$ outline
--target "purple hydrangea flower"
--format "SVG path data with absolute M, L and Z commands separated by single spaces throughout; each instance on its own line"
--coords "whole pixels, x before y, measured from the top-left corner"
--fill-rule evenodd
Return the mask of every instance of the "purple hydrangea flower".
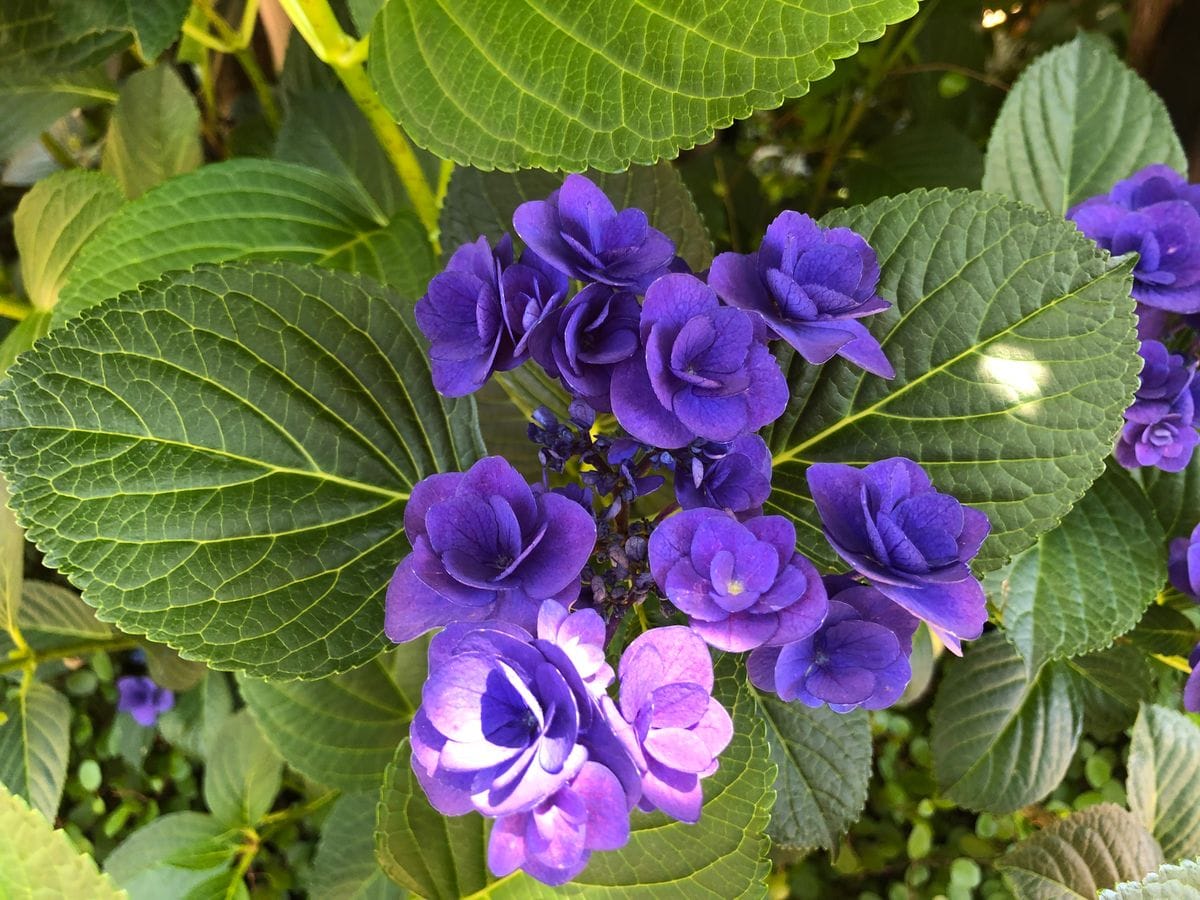
M 784 701 L 798 700 L 813 708 L 827 703 L 836 712 L 847 712 L 855 708 L 882 709 L 898 700 L 911 677 L 910 658 L 912 638 L 919 621 L 874 588 L 858 584 L 846 576 L 826 576 L 824 584 L 829 595 L 829 615 L 812 636 L 781 646 L 762 647 L 753 651 L 748 659 L 748 674 L 758 688 L 777 693 Z
M 848 228 L 823 228 L 809 216 L 785 210 L 769 225 L 759 251 L 750 254 L 722 253 L 714 260 L 707 280 L 727 304 L 761 314 L 774 334 L 789 343 L 807 362 L 821 364 L 838 355 L 874 374 L 891 379 L 895 374 L 877 339 L 856 319 L 888 309 L 890 304 L 875 294 L 880 274 L 876 253 L 860 235 Z
M 742 520 L 763 514 L 762 508 L 771 491 L 772 460 L 770 452 L 762 438 L 754 434 L 741 436 L 731 443 L 708 443 L 678 456 L 675 463 L 674 488 L 678 502 L 683 509 L 706 507 L 729 510 Z
M 1200 525 L 1196 525 L 1188 538 L 1177 538 L 1171 541 L 1169 548 L 1168 573 L 1171 584 L 1180 592 L 1200 601 Z
M 641 774 L 642 795 L 638 806 L 647 811 L 658 809 L 682 821 L 694 823 L 700 818 L 703 799 L 700 781 L 717 770 L 717 758 L 732 738 L 732 722 L 726 710 L 711 695 L 714 682 L 711 658 L 705 642 L 683 625 L 651 629 L 635 639 L 623 653 L 619 666 L 620 691 L 619 710 L 608 699 L 604 707 Z
M 630 830 L 625 790 L 611 769 L 587 760 L 571 781 L 533 809 L 498 818 L 492 830 L 488 847 L 488 866 L 496 876 L 503 877 L 520 868 L 543 883 L 556 886 L 567 882 L 583 871 L 593 850 L 612 850 L 620 848 L 628 841 Z
M 808 636 L 820 625 L 828 609 L 825 591 L 818 572 L 809 560 L 795 552 L 796 537 L 793 525 L 781 516 L 763 516 L 741 523 L 724 512 L 709 508 L 698 508 L 674 515 L 657 526 L 649 538 L 649 559 L 652 575 L 667 599 L 688 616 L 692 629 L 711 645 L 724 651 L 741 652 L 767 644 L 784 644 Z
M 405 531 L 413 549 L 398 567 L 387 590 L 385 632 L 394 642 L 406 642 L 433 628 L 453 622 L 503 619 L 533 630 L 541 601 L 551 598 L 570 603 L 579 593 L 581 571 L 595 547 L 596 527 L 592 515 L 578 503 L 560 494 L 533 490 L 516 470 L 501 457 L 487 457 L 474 464 L 466 473 L 433 474 L 415 486 L 404 512 Z
M 1075 221 L 1081 231 L 1104 249 L 1115 255 L 1137 252 L 1139 257 L 1134 269 L 1133 297 L 1148 306 L 1177 313 L 1200 313 L 1200 185 L 1188 185 L 1186 178 L 1165 165 L 1157 164 L 1146 167 L 1126 180 L 1117 182 L 1108 194 L 1090 198 L 1068 211 L 1067 217 Z
M 414 307 L 417 324 L 431 344 L 430 354 L 434 387 L 445 396 L 462 396 L 478 390 L 495 371 L 507 371 L 521 364 L 529 357 L 529 341 L 537 326 L 558 307 L 567 292 L 569 279 L 527 250 L 518 264 L 514 264 L 511 237 L 504 236 L 493 251 L 485 237 L 457 249 L 442 272 L 431 280 L 427 292 Z
M 660 278 L 647 291 L 640 326 L 644 354 L 638 352 L 617 366 L 612 383 L 612 407 L 618 421 L 635 439 L 665 449 L 681 448 L 697 438 L 726 442 L 759 429 L 782 414 L 788 399 L 787 382 L 765 343 L 754 318 L 742 311 L 721 306 L 713 290 L 692 275 L 672 274 Z
M 987 619 L 984 591 L 968 566 L 991 528 L 985 513 L 963 506 L 955 497 L 936 491 L 921 466 L 910 460 L 898 457 L 875 462 L 862 469 L 840 464 L 814 464 L 807 470 L 807 480 L 828 540 L 838 553 L 885 596 L 928 624 L 952 652 L 961 655 L 961 640 L 978 638 Z
M 610 411 L 610 384 L 615 365 L 633 355 L 640 349 L 639 326 L 641 308 L 634 293 L 594 283 L 584 288 L 564 307 L 551 313 L 531 345 L 533 357 L 551 376 L 559 378 L 567 389 L 577 396 L 584 398 L 593 409 Z
M 603 191 L 583 175 L 572 174 L 567 176 L 561 188 L 544 200 L 523 203 L 514 213 L 513 222 L 516 231 L 525 243 L 561 272 L 581 281 L 598 283 L 642 293 L 654 280 L 668 272 L 675 259 L 675 247 L 670 238 L 650 226 L 646 215 L 641 209 L 631 208 L 618 212 Z
M 1154 339 L 1141 342 L 1139 350 L 1144 362 L 1134 402 L 1124 414 L 1126 421 L 1114 452 L 1117 461 L 1124 467 L 1154 466 L 1167 471 L 1177 472 L 1185 469 L 1200 438 L 1195 427 L 1196 398 L 1195 365 L 1188 366 L 1181 355 L 1170 353 L 1163 344 Z
M 174 707 L 174 694 L 171 690 L 159 686 L 151 678 L 144 676 L 122 676 L 117 679 L 116 684 L 119 696 L 118 703 L 118 712 L 129 712 L 136 722 L 145 727 L 151 727 L 157 722 L 158 716 Z
M 1200 644 L 1197 644 L 1190 655 L 1189 665 L 1193 668 L 1186 682 L 1183 693 L 1183 706 L 1188 712 L 1200 713 Z
M 538 637 L 507 623 L 453 623 L 433 637 L 428 653 L 429 675 L 422 692 L 422 704 L 410 725 L 413 770 L 434 807 L 449 816 L 476 810 L 492 818 L 538 810 L 572 782 L 588 759 L 611 770 L 624 789 L 624 812 L 637 800 L 637 774 L 594 700 L 610 683 L 613 671 L 603 663 L 604 623 L 595 611 L 585 610 L 567 616 L 556 611 L 540 615 Z

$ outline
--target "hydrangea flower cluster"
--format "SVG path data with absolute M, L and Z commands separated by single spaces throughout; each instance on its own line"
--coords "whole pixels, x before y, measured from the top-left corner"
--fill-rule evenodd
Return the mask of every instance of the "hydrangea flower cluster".
M 1171 586 L 1200 604 L 1200 524 L 1198 524 L 1187 538 L 1177 538 L 1172 541 L 1169 548 L 1168 573 Z M 1200 713 L 1200 642 L 1191 653 L 1188 663 L 1193 668 L 1184 688 L 1183 705 L 1189 712 Z
M 1189 463 L 1200 436 L 1197 431 L 1196 411 L 1200 400 L 1200 381 L 1196 377 L 1196 363 L 1186 363 L 1182 355 L 1170 353 L 1166 346 L 1157 340 L 1149 339 L 1142 342 L 1139 349 L 1143 362 L 1139 386 L 1132 404 L 1124 413 L 1125 423 L 1114 452 L 1118 462 L 1127 468 L 1152 466 L 1171 472 L 1182 471 Z
M 691 274 L 670 240 L 638 209 L 618 210 L 589 179 L 572 174 L 551 197 L 519 206 L 512 223 L 525 248 L 519 255 L 507 235 L 493 247 L 484 238 L 458 249 L 417 305 L 417 322 L 429 342 L 436 388 L 450 396 L 470 393 L 495 374 L 529 361 L 560 382 L 573 399 L 564 419 L 540 408 L 528 430 L 544 472 L 531 485 L 502 457 L 483 458 L 465 472 L 433 475 L 415 487 L 403 517 L 412 552 L 400 562 L 387 592 L 385 631 L 397 643 L 439 628 L 429 647 L 429 674 L 410 733 L 414 771 L 434 807 L 448 816 L 475 812 L 493 818 L 488 863 L 498 876 L 520 869 L 548 884 L 562 884 L 582 872 L 591 853 L 624 846 L 635 807 L 691 823 L 702 817 L 703 780 L 717 771 L 734 724 L 717 697 L 711 652 L 748 653 L 748 675 L 759 688 L 813 706 L 881 708 L 898 700 L 909 680 L 913 633 L 923 619 L 953 652 L 981 633 L 986 616 L 983 592 L 968 566 L 989 531 L 986 516 L 937 491 L 918 464 L 898 457 L 865 467 L 813 464 L 808 482 L 828 539 L 852 571 L 825 576 L 799 552 L 793 522 L 763 512 L 771 491 L 771 454 L 758 431 L 783 414 L 790 393 L 770 342 L 783 339 L 811 364 L 837 356 L 883 378 L 894 374 L 881 346 L 860 320 L 891 306 L 876 294 L 880 273 L 875 253 L 860 235 L 786 211 L 770 227 L 757 253 L 719 255 L 706 279 Z

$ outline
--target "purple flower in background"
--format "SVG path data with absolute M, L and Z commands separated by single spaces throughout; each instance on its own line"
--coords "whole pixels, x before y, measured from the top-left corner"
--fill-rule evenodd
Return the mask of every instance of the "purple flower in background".
M 487 457 L 474 464 L 466 473 L 434 474 L 415 486 L 404 512 L 405 531 L 413 549 L 398 567 L 387 590 L 385 632 L 394 642 L 406 642 L 433 628 L 453 622 L 502 619 L 533 630 L 541 601 L 551 598 L 570 603 L 579 593 L 581 570 L 595 547 L 596 527 L 592 515 L 578 503 L 555 492 L 535 492 L 509 463 L 500 457 Z
M 636 638 L 623 653 L 619 666 L 620 692 L 618 710 L 609 699 L 604 706 L 621 739 L 631 754 L 642 777 L 640 807 L 647 811 L 658 809 L 675 818 L 693 823 L 699 820 L 703 799 L 700 781 L 717 770 L 717 758 L 732 738 L 732 722 L 726 710 L 711 695 L 714 681 L 711 658 L 705 642 L 685 626 L 670 626 L 652 629 Z
M 462 396 L 478 390 L 494 372 L 510 370 L 528 359 L 530 333 L 562 302 L 568 287 L 568 279 L 527 250 L 519 264 L 514 264 L 511 237 L 504 236 L 493 251 L 485 237 L 457 248 L 443 272 L 431 279 L 427 293 L 416 303 L 415 314 L 419 327 L 430 343 L 433 382 L 437 390 L 446 396 Z
M 429 650 L 429 675 L 422 692 L 422 702 L 410 729 L 413 768 L 434 807 L 448 816 L 473 810 L 495 817 L 536 810 L 574 780 L 588 759 L 608 767 L 623 786 L 624 812 L 636 797 L 636 773 L 627 757 L 610 753 L 617 740 L 593 699 L 606 688 L 613 671 L 603 664 L 604 623 L 595 611 L 585 610 L 567 616 L 553 610 L 540 615 L 538 639 L 510 623 L 452 623 L 432 639 Z M 595 736 L 599 751 L 591 754 L 588 742 Z
M 830 545 L 858 572 L 888 598 L 927 623 L 953 653 L 961 654 L 961 640 L 978 638 L 987 619 L 984 591 L 968 566 L 991 528 L 985 513 L 963 506 L 955 497 L 936 491 L 921 466 L 910 460 L 898 457 L 872 463 L 862 470 L 843 464 L 814 463 L 807 471 L 808 483 Z
M 727 304 L 761 314 L 774 334 L 787 342 L 809 363 L 821 364 L 838 355 L 874 374 L 891 379 L 895 374 L 877 339 L 857 319 L 890 308 L 890 304 L 875 294 L 880 274 L 876 253 L 859 234 L 847 228 L 823 228 L 809 216 L 786 210 L 769 225 L 759 251 L 750 254 L 722 253 L 714 260 L 707 281 Z
M 628 842 L 630 830 L 625 791 L 617 777 L 605 766 L 587 760 L 569 783 L 531 810 L 508 815 L 497 819 L 490 836 L 488 850 L 488 866 L 496 876 L 503 877 L 520 868 L 543 883 L 556 886 L 563 884 L 583 871 L 593 850 L 615 850 Z
M 635 439 L 667 450 L 686 446 L 697 437 L 724 443 L 763 427 L 782 414 L 788 399 L 787 382 L 765 343 L 754 318 L 742 311 L 721 306 L 713 290 L 692 275 L 672 274 L 660 278 L 647 290 L 640 327 L 645 354 L 637 353 L 617 366 L 612 383 L 612 407 L 618 421 Z
M 158 686 L 151 678 L 144 676 L 122 676 L 117 679 L 116 684 L 119 693 L 118 712 L 129 712 L 136 722 L 145 727 L 151 727 L 157 722 L 158 716 L 174 707 L 174 694 L 171 690 Z
M 829 609 L 819 573 L 808 559 L 795 552 L 796 537 L 793 525 L 781 516 L 758 517 L 741 524 L 723 511 L 700 507 L 668 518 L 652 532 L 649 543 L 649 560 L 652 574 L 667 599 L 688 616 L 692 629 L 711 645 L 724 651 L 741 652 L 765 645 L 793 642 L 814 633 Z
M 676 455 L 674 487 L 678 502 L 683 509 L 706 507 L 728 510 L 742 519 L 762 514 L 762 508 L 771 491 L 772 460 L 770 452 L 762 438 L 754 434 L 741 436 L 731 443 L 708 443 Z
M 1124 414 L 1126 421 L 1113 454 L 1123 467 L 1155 466 L 1167 471 L 1178 472 L 1186 467 L 1200 438 L 1195 427 L 1196 396 L 1195 367 L 1187 365 L 1182 356 L 1170 353 L 1163 344 L 1154 339 L 1141 342 L 1139 352 L 1144 360 L 1139 386 L 1133 403 Z
M 559 378 L 568 390 L 587 401 L 593 409 L 607 411 L 611 409 L 609 397 L 611 379 L 615 365 L 640 350 L 639 325 L 641 307 L 633 293 L 594 283 L 584 288 L 565 307 L 553 311 L 531 344 L 533 357 L 551 376 Z
M 1180 592 L 1200 601 L 1200 525 L 1196 525 L 1188 538 L 1177 538 L 1171 541 L 1169 551 L 1168 571 L 1170 582 Z
M 1200 713 L 1200 644 L 1197 644 L 1190 655 L 1189 665 L 1193 668 L 1185 684 L 1183 695 L 1183 706 L 1188 712 Z
M 1136 251 L 1139 257 L 1134 269 L 1133 298 L 1151 307 L 1178 313 L 1200 313 L 1200 185 L 1188 185 L 1186 178 L 1165 165 L 1155 164 L 1114 185 L 1108 194 L 1090 198 L 1068 211 L 1067 217 L 1075 221 L 1081 231 L 1114 256 Z
M 900 696 L 911 677 L 910 661 L 911 642 L 919 621 L 874 588 L 862 585 L 845 576 L 827 576 L 824 583 L 829 595 L 829 614 L 813 635 L 782 647 L 765 647 L 754 650 L 748 660 L 748 675 L 758 688 L 774 692 L 786 701 L 799 700 L 812 708 L 826 703 L 838 713 L 856 708 L 879 709 L 892 705 Z
M 514 211 L 513 224 L 518 234 L 529 247 L 563 273 L 584 282 L 594 282 L 643 293 L 654 280 L 667 273 L 675 259 L 675 247 L 670 238 L 650 226 L 646 215 L 641 209 L 631 208 L 618 212 L 603 191 L 583 175 L 573 174 L 567 176 L 561 188 L 544 200 L 523 203 Z

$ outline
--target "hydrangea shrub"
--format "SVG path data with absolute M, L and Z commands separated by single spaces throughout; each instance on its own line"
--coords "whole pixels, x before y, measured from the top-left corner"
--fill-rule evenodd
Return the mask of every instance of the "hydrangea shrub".
M 98 173 L 70 170 L 37 181 L 13 217 L 26 317 L 0 345 L 0 468 L 10 497 L 2 532 L 0 795 L 24 816 L 55 817 L 67 778 L 69 702 L 48 682 L 89 652 L 136 650 L 113 683 L 113 743 L 132 756 L 159 735 L 204 760 L 203 810 L 176 810 L 135 831 L 108 856 L 107 873 L 131 894 L 245 896 L 263 847 L 284 830 L 315 821 L 322 838 L 309 889 L 430 896 L 765 896 L 775 852 L 833 851 L 860 815 L 872 771 L 871 717 L 925 696 L 938 801 L 999 815 L 1039 804 L 1061 783 L 1086 729 L 1132 730 L 1122 807 L 1107 804 L 1041 828 L 995 863 L 1016 896 L 1035 896 L 1039 878 L 1088 895 L 1200 854 L 1194 777 L 1200 767 L 1200 516 L 1200 197 L 1156 97 L 1099 40 L 1084 35 L 1037 61 L 1004 101 L 977 190 L 919 189 L 840 210 L 775 210 L 749 244 L 714 241 L 671 157 L 731 120 L 803 92 L 839 58 L 915 11 L 915 4 L 849 2 L 832 14 L 761 0 L 712 16 L 690 3 L 600 9 L 496 3 L 503 16 L 390 0 L 382 4 L 280 3 L 296 33 L 346 88 L 319 111 L 342 124 L 309 132 L 300 106 L 287 110 L 276 158 L 200 162 L 200 118 L 174 68 L 161 62 L 123 84 Z M 49 78 L 76 74 L 118 51 L 150 64 L 179 37 L 234 54 L 250 71 L 265 124 L 280 116 L 240 33 L 201 0 L 133 11 L 94 8 L 51 19 L 20 59 Z M 143 138 L 129 112 L 151 79 L 184 106 Z M 60 583 L 24 582 L 26 537 Z M 1084 73 L 1117 121 L 1098 121 L 1075 92 Z M 32 858 L 43 834 L 23 821 L 14 853 Z M 1079 864 L 1053 872 L 1041 847 L 1066 847 Z M 141 167 L 128 149 L 156 142 L 163 153 Z M 0 12 L 0 47 L 21 23 Z M 486 174 L 468 166 L 563 170 Z M 663 71 L 664 47 L 687 64 Z

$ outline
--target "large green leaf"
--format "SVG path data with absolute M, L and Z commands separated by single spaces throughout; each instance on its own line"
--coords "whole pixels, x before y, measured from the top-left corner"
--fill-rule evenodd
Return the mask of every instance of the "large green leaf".
M 463 468 L 482 452 L 473 403 L 438 398 L 406 302 L 378 284 L 349 275 L 282 264 L 247 263 L 181 272 L 98 308 L 51 335 L 15 365 L 0 397 L 0 464 L 13 486 L 13 506 L 50 563 L 72 578 L 103 619 L 219 667 L 277 678 L 316 678 L 363 664 L 382 648 L 383 592 L 395 566 L 408 549 L 402 531 L 402 507 L 416 481 L 436 471 Z
M 1047 660 L 1072 657 L 1103 648 L 1136 625 L 1162 585 L 1165 562 L 1164 536 L 1155 513 L 1142 490 L 1124 470 L 1111 466 L 1056 528 L 1042 535 L 1037 544 L 1017 557 L 996 581 L 991 597 L 1009 639 L 1035 669 Z
M 17 628 L 22 606 L 25 538 L 23 530 L 19 527 L 9 506 L 9 494 L 6 483 L 0 477 L 0 638 L 13 635 Z
M 190 5 L 190 0 L 61 0 L 58 4 L 58 18 L 69 30 L 82 33 L 86 32 L 125 31 L 133 37 L 139 54 L 145 61 L 152 61 L 165 51 L 179 36 Z
M 1130 643 L 1118 643 L 1107 649 L 1068 660 L 1067 664 L 1079 689 L 1083 704 L 1085 729 L 1094 734 L 1111 738 L 1134 723 L 1141 703 L 1150 699 L 1154 689 L 1154 677 L 1145 654 Z
M 242 710 L 226 719 L 217 732 L 214 749 L 206 762 L 204 782 L 204 797 L 213 816 L 224 825 L 235 828 L 255 825 L 270 809 L 281 787 L 283 762 L 276 750 L 266 740 L 249 711 Z
M 129 893 L 131 900 L 157 900 L 168 897 L 183 897 L 192 889 L 227 869 L 237 849 L 237 833 L 210 815 L 191 811 L 170 813 L 154 820 L 131 834 L 106 857 L 105 872 Z
M 10 700 L 0 705 L 0 777 L 0 783 L 11 792 L 28 800 L 31 806 L 52 822 L 56 816 L 64 784 L 70 747 L 69 732 L 71 712 L 67 699 L 46 684 L 35 682 Z
M 377 789 L 400 741 L 406 737 L 413 710 L 395 683 L 382 657 L 348 673 L 313 682 L 280 683 L 248 678 L 240 679 L 241 694 L 267 737 L 290 766 L 314 781 L 350 791 Z
M 449 251 L 484 234 L 494 242 L 505 232 L 513 235 L 512 214 L 522 202 L 545 198 L 562 185 L 563 175 L 533 169 L 516 173 L 486 172 L 468 168 L 457 168 L 451 178 L 440 217 L 442 245 Z M 635 206 L 645 210 L 652 225 L 674 239 L 678 252 L 696 272 L 707 268 L 712 258 L 712 242 L 693 200 L 676 169 L 665 162 L 654 166 L 638 166 L 617 174 L 587 172 L 618 209 Z
M 996 863 L 1018 900 L 1065 900 L 1072 897 L 1093 900 L 1100 889 L 1113 887 L 1122 881 L 1139 878 L 1162 863 L 1162 851 L 1152 836 L 1132 814 L 1115 804 L 1101 804 L 1077 813 L 1035 834 L 1011 848 Z
M 1166 864 L 1139 881 L 1122 883 L 1114 889 L 1101 891 L 1098 900 L 1192 900 L 1200 895 L 1200 859 L 1184 860 L 1178 865 Z
M 652 162 L 708 140 L 717 128 L 806 92 L 810 82 L 831 74 L 834 60 L 852 55 L 860 42 L 876 39 L 886 26 L 916 14 L 916 0 L 842 0 L 836 3 L 797 3 L 786 0 L 747 0 L 734 4 L 708 0 L 659 0 L 655 3 L 615 0 L 603 3 L 580 3 L 575 0 L 493 0 L 468 4 L 390 0 L 374 20 L 370 35 L 370 71 L 384 102 L 417 143 L 443 157 L 482 168 L 623 169 L 631 162 Z
M 126 895 L 115 887 L 109 878 L 100 874 L 93 859 L 89 855 L 78 853 L 65 832 L 54 830 L 48 821 L 0 785 L 0 867 L 0 895 L 7 897 L 74 897 L 92 900 L 118 900 Z
M 27 71 L 33 73 L 53 73 L 75 71 L 98 64 L 130 43 L 130 35 L 114 29 L 114 23 L 87 21 L 88 6 L 95 0 L 6 0 L 0 6 L 0 73 Z
M 811 709 L 798 702 L 785 703 L 774 697 L 758 694 L 758 716 L 765 722 L 772 761 L 777 765 L 776 796 L 769 831 L 774 842 L 785 847 L 835 849 L 841 836 L 858 817 L 866 800 L 871 771 L 872 743 L 869 722 L 865 712 L 857 710 L 849 714 L 839 714 L 825 707 Z
M 945 121 L 935 120 L 927 124 L 918 124 L 886 138 L 869 148 L 864 158 L 854 163 L 846 172 L 846 185 L 851 199 L 859 203 L 916 189 L 941 187 L 976 189 L 980 186 L 983 168 L 983 155 L 975 142 L 962 131 Z
M 800 550 L 833 565 L 804 477 L 809 462 L 863 463 L 903 455 L 925 466 L 938 488 L 989 514 L 992 531 L 976 562 L 982 570 L 997 567 L 1055 525 L 1100 473 L 1135 386 L 1138 366 L 1128 264 L 1113 268 L 1092 244 L 1061 219 L 991 195 L 940 191 L 919 191 L 828 215 L 825 225 L 852 227 L 863 234 L 879 254 L 882 270 L 880 293 L 895 306 L 866 320 L 898 373 L 890 382 L 838 360 L 815 368 L 790 353 L 782 354 L 794 398 L 766 436 L 776 458 L 770 507 L 797 519 Z
M 1061 663 L 1049 663 L 1033 674 L 1018 652 L 995 631 L 971 645 L 962 659 L 949 664 L 932 709 L 933 725 L 930 738 L 935 779 L 943 792 L 961 807 L 1005 814 L 1042 799 L 1062 781 L 1074 753 L 1082 728 L 1082 702 L 1070 674 Z
M 1200 521 L 1200 455 L 1194 455 L 1192 461 L 1183 472 L 1170 473 L 1155 467 L 1147 467 L 1137 470 L 1167 537 L 1172 538 L 1188 535 Z
M 1182 713 L 1154 705 L 1143 705 L 1134 728 L 1129 758 L 1126 790 L 1131 810 L 1160 842 L 1166 858 L 1173 860 L 1200 855 L 1200 793 L 1195 789 L 1200 780 L 1200 726 Z
M 430 805 L 416 779 L 411 766 L 411 749 L 407 737 L 397 746 L 393 761 L 387 768 L 378 807 L 375 836 L 376 856 L 384 872 L 395 882 L 429 900 L 456 900 L 481 890 L 487 884 L 485 821 L 475 813 L 453 817 L 443 816 Z
M 66 274 L 68 279 L 55 314 L 55 325 L 89 307 L 171 270 L 189 268 L 200 263 L 254 257 L 333 265 L 362 265 L 364 273 L 377 278 L 381 273 L 370 268 L 373 259 L 354 250 L 389 225 L 386 220 L 372 218 L 352 188 L 329 174 L 293 164 L 257 159 L 240 159 L 206 166 L 161 185 L 120 209 L 89 241 Z M 429 251 L 416 244 L 399 248 L 401 252 L 429 258 Z
M 26 68 L 13 70 L 0 65 L 0 118 L 6 123 L 0 131 L 0 161 L 11 159 L 23 146 L 37 140 L 41 132 L 48 131 L 55 122 L 76 108 L 115 102 L 117 95 L 110 78 L 101 70 L 95 69 L 65 73 L 45 73 Z
M 134 73 L 123 85 L 109 125 L 102 158 L 102 169 L 117 179 L 128 197 L 135 198 L 170 177 L 197 169 L 203 161 L 200 133 L 200 114 L 193 96 L 186 88 L 172 66 L 163 64 Z
M 1186 157 L 1162 100 L 1131 70 L 1121 62 L 1103 38 L 1081 33 L 1073 42 L 1048 52 L 1027 68 L 1008 95 L 996 121 L 988 147 L 982 187 L 1045 208 L 1058 215 L 1090 196 L 1107 192 L 1114 182 L 1151 163 L 1165 163 L 1180 171 L 1186 171 Z
M 23 197 L 14 215 L 14 237 L 19 254 L 23 285 L 32 305 L 39 310 L 49 310 L 56 305 L 69 268 L 84 245 L 98 228 L 113 215 L 124 202 L 119 185 L 107 175 L 81 170 L 70 170 L 55 174 L 39 182 Z
M 386 876 L 375 857 L 374 832 L 379 795 L 377 790 L 345 794 L 338 799 L 322 825 L 308 884 L 309 896 L 323 900 L 400 900 L 404 892 Z

